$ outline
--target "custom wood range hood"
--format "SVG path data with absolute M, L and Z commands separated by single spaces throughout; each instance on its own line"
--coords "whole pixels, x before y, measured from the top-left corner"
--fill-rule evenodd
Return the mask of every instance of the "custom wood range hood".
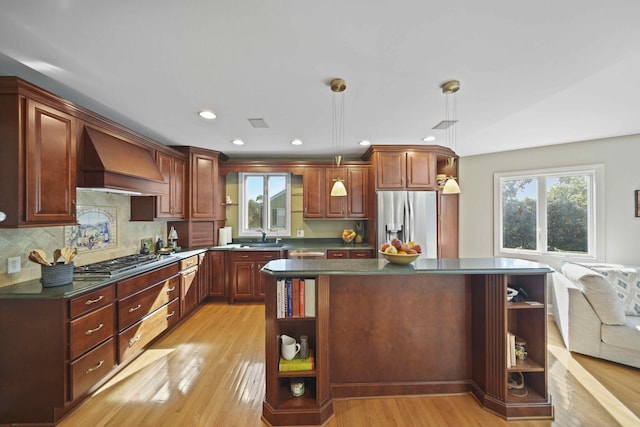
M 138 195 L 153 195 L 166 194 L 168 190 L 168 184 L 164 182 L 163 177 L 154 160 L 152 151 L 148 149 L 86 125 L 83 131 L 81 148 L 79 154 L 79 162 L 78 187 L 83 188 L 111 190 Z

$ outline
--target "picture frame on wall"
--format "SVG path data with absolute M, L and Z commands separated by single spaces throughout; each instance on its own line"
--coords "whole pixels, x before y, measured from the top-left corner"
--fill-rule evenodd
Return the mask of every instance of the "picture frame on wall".
M 640 190 L 635 190 L 635 217 L 640 217 Z

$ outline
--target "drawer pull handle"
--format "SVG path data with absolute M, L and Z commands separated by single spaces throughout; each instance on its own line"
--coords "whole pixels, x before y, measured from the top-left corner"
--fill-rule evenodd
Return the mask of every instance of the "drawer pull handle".
M 270 259 L 274 257 L 271 255 L 267 256 L 264 256 L 265 259 Z
M 90 305 L 98 302 L 102 300 L 104 297 L 105 296 L 101 295 L 97 298 L 92 300 L 90 299 L 85 302 L 85 305 Z
M 128 346 L 131 347 L 141 338 L 141 336 L 140 334 L 128 340 Z
M 242 255 L 241 258 L 248 258 L 248 255 Z
M 175 310 L 172 311 L 172 312 L 166 315 L 166 318 L 169 318 L 173 316 L 174 314 L 175 316 Z
M 99 326 L 93 329 L 88 329 L 85 333 L 85 335 L 89 335 L 100 330 L 104 327 L 104 324 L 102 323 L 100 323 Z
M 168 294 L 176 290 L 176 289 L 175 285 L 174 287 L 167 289 L 166 293 L 167 291 L 167 295 Z
M 133 307 L 128 310 L 131 313 L 135 311 L 136 311 L 142 307 L 141 304 L 139 304 L 135 307 Z
M 97 365 L 93 367 L 86 370 L 85 373 L 86 374 L 88 374 L 100 368 L 101 368 L 104 363 L 104 360 L 101 360 Z
M 366 255 L 361 253 L 356 253 L 356 256 L 359 257 L 363 257 Z
M 340 253 L 338 254 L 333 254 L 333 258 L 334 257 L 338 258 L 336 257 L 341 257 L 344 255 Z

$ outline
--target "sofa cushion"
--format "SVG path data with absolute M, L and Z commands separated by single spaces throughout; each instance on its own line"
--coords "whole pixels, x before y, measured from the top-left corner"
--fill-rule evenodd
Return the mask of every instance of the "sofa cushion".
M 602 325 L 601 338 L 604 343 L 621 348 L 629 349 L 640 352 L 640 317 L 634 316 L 629 316 L 625 325 L 621 326 L 606 325 Z
M 617 265 L 597 264 L 580 264 L 601 274 L 613 287 L 619 297 L 623 302 L 625 314 L 632 316 L 640 316 L 640 277 L 637 269 Z
M 607 280 L 600 274 L 590 269 L 580 265 L 572 263 L 564 263 L 561 268 L 562 274 L 575 283 L 580 288 L 598 316 L 604 324 L 613 325 L 625 325 L 625 313 L 622 301 Z

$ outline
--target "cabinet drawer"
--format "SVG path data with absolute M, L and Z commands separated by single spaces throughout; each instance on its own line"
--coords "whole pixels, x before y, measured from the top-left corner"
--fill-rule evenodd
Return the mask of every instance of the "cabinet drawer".
M 117 293 L 118 299 L 139 291 L 148 287 L 149 286 L 160 282 L 166 280 L 179 273 L 180 269 L 179 263 L 177 262 L 168 266 L 128 279 L 122 281 L 117 284 Z
M 374 252 L 371 250 L 353 250 L 349 251 L 349 258 L 353 259 L 357 259 L 359 258 L 361 259 L 374 258 Z
M 329 259 L 348 259 L 349 257 L 349 251 L 347 250 L 327 250 L 326 253 L 326 258 Z
M 70 318 L 75 318 L 85 313 L 113 302 L 115 295 L 115 289 L 113 284 L 72 299 L 70 301 Z
M 114 331 L 114 314 L 115 309 L 113 303 L 104 307 L 85 315 L 70 322 L 70 358 L 74 359 L 96 345 L 113 335 Z
M 179 276 L 175 276 L 123 299 L 118 302 L 118 330 L 122 330 L 133 324 L 158 308 L 179 296 Z
M 135 356 L 142 352 L 146 346 L 148 344 L 165 330 L 175 325 L 179 320 L 179 298 L 176 298 L 168 304 L 163 306 L 140 321 L 119 334 L 118 335 L 118 342 L 119 362 L 121 363 L 125 360 Z
M 282 258 L 280 251 L 233 251 L 231 254 L 232 261 L 268 261 Z
M 197 265 L 199 264 L 199 258 L 197 255 L 181 260 L 180 263 L 180 270 L 184 270 Z
M 115 348 L 114 339 L 112 338 L 107 341 L 85 355 L 70 364 L 70 386 L 71 400 L 74 400 L 80 397 L 109 373 L 116 366 L 115 357 Z

